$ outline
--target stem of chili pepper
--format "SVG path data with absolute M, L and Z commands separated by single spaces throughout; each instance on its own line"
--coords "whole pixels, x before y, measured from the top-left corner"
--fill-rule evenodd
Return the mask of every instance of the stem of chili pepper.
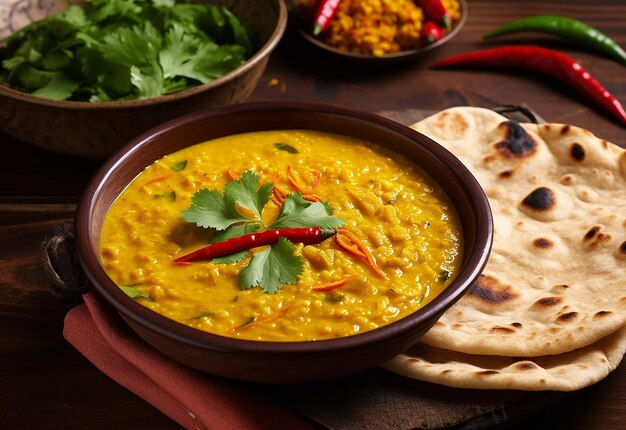
M 594 77 L 577 62 L 570 57 L 557 51 L 533 46 L 519 46 L 515 45 L 471 52 L 438 61 L 429 67 L 434 68 L 450 68 L 467 66 L 472 67 L 486 67 L 515 68 L 535 71 L 563 81 L 611 114 L 626 127 L 626 113 L 620 102 L 607 91 Z
M 331 229 L 325 229 L 318 227 L 289 228 L 269 230 L 259 233 L 248 234 L 233 238 L 204 247 L 191 253 L 175 259 L 174 263 L 182 263 L 215 258 L 228 255 L 260 246 L 271 245 L 277 242 L 279 238 L 283 237 L 294 243 L 312 244 L 319 243 L 326 239 L 335 235 L 335 231 Z
M 315 16 L 313 34 L 317 35 L 328 28 L 338 9 L 339 4 L 341 0 L 320 0 L 318 8 Z
M 443 26 L 448 32 L 451 28 L 451 17 L 449 13 L 441 1 L 442 0 L 417 0 L 417 3 L 422 9 L 426 18 L 435 22 Z
M 539 15 L 522 18 L 506 24 L 483 35 L 482 38 L 486 40 L 500 36 L 509 34 L 529 31 L 530 32 L 548 33 L 557 36 L 586 45 L 616 59 L 623 64 L 626 64 L 626 52 L 613 40 L 603 33 L 581 21 L 572 18 L 548 15 Z

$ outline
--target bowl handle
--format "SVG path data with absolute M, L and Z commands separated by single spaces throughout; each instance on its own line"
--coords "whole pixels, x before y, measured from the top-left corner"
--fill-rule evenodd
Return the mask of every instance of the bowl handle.
M 74 235 L 70 225 L 63 224 L 59 224 L 56 228 L 53 236 L 43 241 L 41 247 L 41 262 L 45 272 L 51 282 L 50 288 L 56 293 L 66 295 L 81 295 L 86 293 L 90 290 L 90 285 L 79 261 L 74 242 Z

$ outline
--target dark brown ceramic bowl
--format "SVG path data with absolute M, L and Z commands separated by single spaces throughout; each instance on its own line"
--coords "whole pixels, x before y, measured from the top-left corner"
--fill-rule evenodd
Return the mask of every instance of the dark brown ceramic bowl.
M 290 13 L 290 27 L 295 28 L 296 32 L 309 44 L 335 58 L 354 63 L 369 65 L 382 65 L 395 64 L 414 60 L 421 57 L 425 54 L 443 45 L 455 37 L 462 28 L 467 20 L 468 8 L 466 0 L 459 0 L 461 12 L 461 16 L 459 20 L 453 24 L 452 28 L 443 38 L 430 44 L 420 46 L 413 49 L 405 50 L 380 56 L 369 55 L 342 50 L 328 44 L 312 34 L 312 25 L 304 20 L 297 12 L 297 2 L 293 0 L 288 2 Z
M 241 66 L 214 81 L 173 94 L 149 99 L 112 102 L 81 102 L 49 100 L 11 89 L 0 85 L 0 129 L 19 140 L 56 152 L 93 158 L 104 158 L 111 155 L 131 139 L 140 133 L 181 115 L 205 108 L 233 104 L 245 101 L 251 94 L 261 77 L 271 54 L 284 33 L 287 21 L 287 9 L 283 0 L 211 0 L 209 3 L 226 6 L 249 28 L 257 35 L 257 46 L 255 54 Z M 0 22 L 7 23 L 8 28 L 0 26 L 0 35 L 7 35 L 5 30 L 25 24 L 30 20 L 43 18 L 52 10 L 56 12 L 64 2 L 42 0 L 28 9 L 28 14 L 23 11 L 22 1 L 9 0 L 5 8 L 0 8 Z
M 77 250 L 84 269 L 96 292 L 104 298 L 142 338 L 166 355 L 191 367 L 230 378 L 270 383 L 288 383 L 318 380 L 352 374 L 372 367 L 396 355 L 417 341 L 453 303 L 463 295 L 478 277 L 487 261 L 492 241 L 492 218 L 488 201 L 477 181 L 459 160 L 438 144 L 410 128 L 376 115 L 337 106 L 310 102 L 256 102 L 210 109 L 187 115 L 155 128 L 134 139 L 123 149 L 105 163 L 90 182 L 79 207 L 74 227 Z M 207 333 L 173 321 L 152 311 L 129 298 L 106 274 L 100 262 L 99 245 L 102 222 L 111 204 L 133 178 L 155 160 L 190 145 L 223 136 L 246 132 L 278 129 L 311 129 L 340 134 L 372 141 L 405 155 L 424 168 L 446 191 L 455 205 L 461 219 L 465 243 L 465 252 L 462 268 L 457 278 L 434 300 L 410 316 L 384 327 L 368 332 L 338 339 L 302 342 L 264 342 L 234 339 Z

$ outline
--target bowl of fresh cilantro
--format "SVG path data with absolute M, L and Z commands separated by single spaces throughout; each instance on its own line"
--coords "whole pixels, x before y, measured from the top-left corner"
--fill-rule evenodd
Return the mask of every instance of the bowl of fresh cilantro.
M 97 0 L 71 2 L 62 10 L 57 10 L 61 2 L 45 1 L 6 1 L 0 8 L 0 21 L 8 24 L 0 29 L 0 129 L 21 141 L 56 152 L 93 158 L 103 158 L 112 154 L 131 138 L 148 129 L 182 114 L 202 109 L 242 102 L 249 97 L 259 80 L 271 53 L 283 35 L 288 15 L 283 0 L 211 0 L 194 2 L 185 0 L 131 0 L 120 2 Z

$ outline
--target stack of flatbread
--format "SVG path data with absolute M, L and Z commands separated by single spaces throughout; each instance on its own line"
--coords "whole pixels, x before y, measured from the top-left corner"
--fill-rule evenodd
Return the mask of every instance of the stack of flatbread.
M 483 273 L 471 290 L 444 315 L 417 345 L 383 365 L 389 370 L 413 378 L 459 388 L 572 391 L 588 386 L 602 379 L 618 366 L 626 350 L 626 150 L 571 125 L 517 123 L 487 109 L 462 107 L 443 111 L 411 126 L 450 150 L 471 170 L 483 187 L 492 207 L 495 231 L 492 254 Z

